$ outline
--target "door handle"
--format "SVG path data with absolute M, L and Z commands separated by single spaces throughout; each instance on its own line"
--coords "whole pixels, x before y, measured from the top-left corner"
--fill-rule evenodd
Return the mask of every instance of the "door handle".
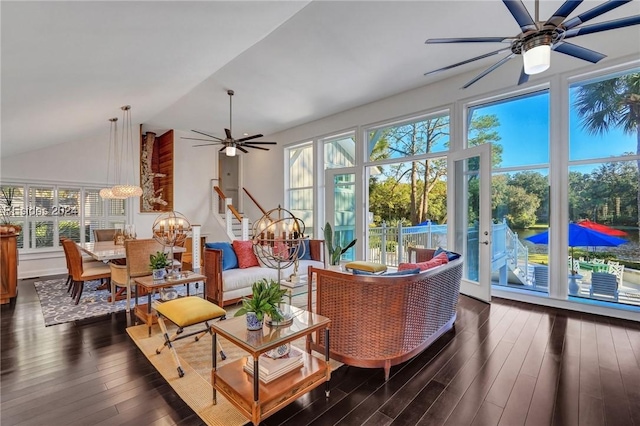
M 488 241 L 481 241 L 480 244 L 489 245 L 490 242 Z

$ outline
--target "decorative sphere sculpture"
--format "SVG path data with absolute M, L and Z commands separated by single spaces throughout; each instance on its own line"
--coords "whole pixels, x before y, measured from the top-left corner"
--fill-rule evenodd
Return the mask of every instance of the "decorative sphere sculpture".
M 278 208 L 270 210 L 261 217 L 258 221 L 254 222 L 252 230 L 254 251 L 257 257 L 267 266 L 276 269 L 287 268 L 296 262 L 304 254 L 305 244 L 303 243 L 305 228 L 304 222 L 300 219 L 296 217 L 289 211 L 278 206 Z
M 154 239 L 164 245 L 172 247 L 182 245 L 185 241 L 191 229 L 191 225 L 184 215 L 175 211 L 164 213 L 157 217 L 153 224 L 152 230 Z

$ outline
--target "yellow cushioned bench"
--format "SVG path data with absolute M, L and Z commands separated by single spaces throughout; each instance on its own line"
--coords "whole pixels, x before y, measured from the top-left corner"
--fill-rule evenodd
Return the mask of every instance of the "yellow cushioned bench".
M 348 263 L 344 265 L 346 270 L 356 270 L 369 272 L 374 273 L 382 273 L 387 271 L 387 266 L 379 263 L 364 261 L 354 261 Z
M 208 322 L 217 319 L 224 319 L 226 315 L 226 311 L 215 304 L 196 296 L 189 296 L 172 300 L 157 304 L 155 308 L 158 314 L 158 322 L 163 334 L 164 340 L 163 345 L 156 350 L 156 354 L 160 354 L 164 347 L 169 347 L 176 363 L 178 372 L 181 378 L 185 375 L 172 342 L 189 336 L 196 335 L 195 340 L 198 341 L 205 333 L 213 334 Z M 205 328 L 187 334 L 183 334 L 183 328 L 204 322 Z M 174 335 L 170 337 L 165 323 L 164 317 L 175 324 L 178 328 Z M 221 349 L 220 354 L 223 361 L 226 357 Z

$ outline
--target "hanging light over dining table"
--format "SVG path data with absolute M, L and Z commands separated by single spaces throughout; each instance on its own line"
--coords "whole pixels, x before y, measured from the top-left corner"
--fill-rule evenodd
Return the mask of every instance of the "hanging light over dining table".
M 121 106 L 123 113 L 123 126 L 120 162 L 120 173 L 118 177 L 119 184 L 112 187 L 111 190 L 114 196 L 123 198 L 140 197 L 143 192 L 141 187 L 135 184 L 135 168 L 133 152 L 132 132 L 131 109 L 130 105 Z M 131 177 L 128 172 L 130 166 Z
M 117 197 L 113 194 L 111 178 L 116 179 L 118 172 L 118 128 L 117 124 L 118 118 L 114 117 L 109 119 L 110 124 L 109 147 L 107 169 L 107 177 L 106 181 L 107 187 L 101 189 L 99 194 L 102 199 L 123 199 L 126 197 Z M 113 175 L 110 174 L 113 170 Z

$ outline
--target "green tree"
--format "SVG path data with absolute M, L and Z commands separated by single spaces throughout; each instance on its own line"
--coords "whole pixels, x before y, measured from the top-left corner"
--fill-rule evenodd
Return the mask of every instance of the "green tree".
M 637 139 L 636 154 L 640 156 L 640 72 L 634 72 L 617 77 L 583 85 L 578 88 L 575 106 L 581 118 L 581 125 L 588 132 L 592 134 L 606 135 L 612 128 L 620 128 L 627 134 L 635 134 Z M 640 182 L 637 186 L 636 209 L 636 222 L 640 230 Z M 636 161 L 637 169 L 640 172 L 640 158 Z M 640 180 L 639 172 L 637 179 Z

